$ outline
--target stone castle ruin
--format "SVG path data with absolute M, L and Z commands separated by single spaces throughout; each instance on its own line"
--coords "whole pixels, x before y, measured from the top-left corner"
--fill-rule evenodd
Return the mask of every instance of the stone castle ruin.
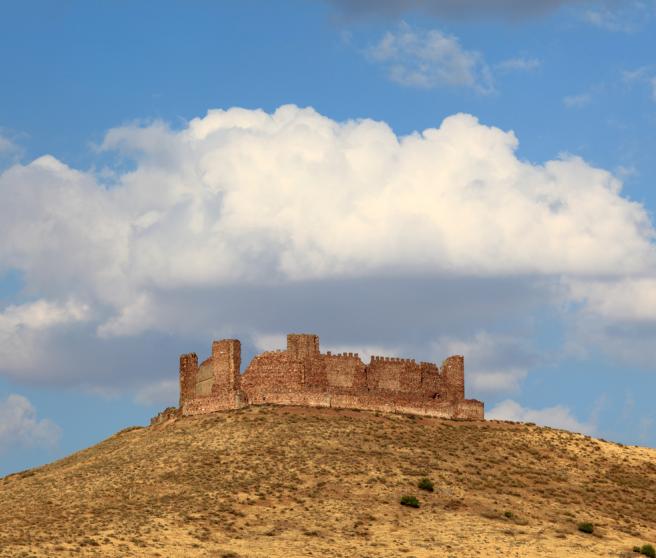
M 294 405 L 393 412 L 447 418 L 484 419 L 484 406 L 482 402 L 464 398 L 464 360 L 462 356 L 449 356 L 439 368 L 436 364 L 407 359 L 372 356 L 368 364 L 363 363 L 357 353 L 324 354 L 319 351 L 319 336 L 311 334 L 288 334 L 286 350 L 265 352 L 255 356 L 242 375 L 241 370 L 241 345 L 239 340 L 229 339 L 212 342 L 212 355 L 199 365 L 196 353 L 183 354 L 180 358 L 180 407 L 178 412 L 184 415 L 195 415 L 262 404 Z

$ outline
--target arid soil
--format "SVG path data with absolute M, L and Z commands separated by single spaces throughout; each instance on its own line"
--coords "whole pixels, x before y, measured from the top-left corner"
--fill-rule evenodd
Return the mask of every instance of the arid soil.
M 656 544 L 656 450 L 623 446 L 559 430 L 503 422 L 426 419 L 376 413 L 288 407 L 255 407 L 175 420 L 155 427 L 126 429 L 99 444 L 54 463 L 0 479 L 0 557 L 57 556 L 244 557 L 458 557 L 481 556 L 526 557 L 633 556 L 634 545 Z M 419 509 L 399 505 L 403 495 L 418 497 Z M 419 489 L 416 484 L 425 476 L 434 483 L 434 493 Z M 576 526 L 583 521 L 594 524 L 593 534 L 581 533 Z

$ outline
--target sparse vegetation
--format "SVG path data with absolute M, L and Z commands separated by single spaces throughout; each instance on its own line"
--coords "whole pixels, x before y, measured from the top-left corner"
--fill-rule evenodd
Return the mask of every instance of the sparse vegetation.
M 433 492 L 434 490 L 434 485 L 432 481 L 428 478 L 425 477 L 420 480 L 418 484 L 418 488 L 429 492 Z
M 656 558 L 656 549 L 650 544 L 644 544 L 640 549 L 641 554 L 642 554 L 650 558 Z
M 124 428 L 116 433 L 117 436 L 131 432 L 138 430 L 140 430 L 144 428 L 143 426 L 133 425 L 135 426 L 131 426 Z
M 594 529 L 594 525 L 592 523 L 588 522 L 582 522 L 578 524 L 578 530 L 584 533 L 589 534 L 593 533 Z
M 514 517 L 514 516 L 513 512 L 509 511 L 505 511 L 503 516 L 509 519 L 513 519 Z
M 415 496 L 405 495 L 401 497 L 400 501 L 401 505 L 410 507 L 415 508 L 419 508 L 420 504 L 418 500 Z

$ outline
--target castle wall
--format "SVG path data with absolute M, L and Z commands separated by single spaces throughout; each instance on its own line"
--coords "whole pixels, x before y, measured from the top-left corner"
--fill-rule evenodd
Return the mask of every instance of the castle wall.
M 352 389 L 359 390 L 366 389 L 367 382 L 366 367 L 359 357 L 358 353 L 347 353 L 335 355 L 328 354 L 323 357 L 322 362 L 317 364 L 323 368 L 325 377 L 325 386 L 329 389 L 333 388 L 340 389 Z
M 420 366 L 416 364 L 414 360 L 385 357 L 372 357 L 367 372 L 367 387 L 371 390 L 385 390 L 395 392 L 412 392 L 417 393 L 421 391 L 422 387 L 422 375 Z
M 417 363 L 413 360 L 385 357 L 372 357 L 370 364 L 365 365 L 356 353 L 321 354 L 317 335 L 289 334 L 287 341 L 287 350 L 265 352 L 254 357 L 244 374 L 240 375 L 240 343 L 236 340 L 222 340 L 213 343 L 211 356 L 200 365 L 195 354 L 181 355 L 180 362 L 181 411 L 183 415 L 198 414 L 241 407 L 250 404 L 274 404 L 357 409 L 387 412 L 399 412 L 437 417 L 483 419 L 484 405 L 479 401 L 464 399 L 464 361 L 462 356 L 452 356 L 445 360 L 441 369 L 431 363 Z
M 443 378 L 437 365 L 429 362 L 421 362 L 419 366 L 421 377 L 421 389 L 423 393 L 432 398 L 437 394 L 443 396 L 444 387 L 443 386 Z
M 475 400 L 468 400 L 464 399 L 456 402 L 452 418 L 466 419 L 471 420 L 484 419 L 484 405 L 481 401 Z
M 305 362 L 291 358 L 287 351 L 279 351 L 277 352 L 267 352 L 254 357 L 241 379 L 241 387 L 249 395 L 249 399 L 255 398 L 262 402 L 266 401 L 267 395 L 278 393 L 290 393 L 302 391 L 304 387 L 305 369 Z

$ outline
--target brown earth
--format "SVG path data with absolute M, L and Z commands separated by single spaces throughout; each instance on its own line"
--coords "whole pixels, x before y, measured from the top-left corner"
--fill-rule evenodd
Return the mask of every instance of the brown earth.
M 531 557 L 632 556 L 633 545 L 656 544 L 656 449 L 623 446 L 559 430 L 495 421 L 458 421 L 361 412 L 287 407 L 255 407 L 175 420 L 155 427 L 127 429 L 94 446 L 50 465 L 0 478 L 0 557 L 56 556 L 267 557 L 454 557 L 477 556 Z M 435 492 L 421 491 L 416 485 L 423 476 L 433 481 Z M 419 509 L 399 505 L 403 495 L 417 496 Z M 578 531 L 579 522 L 592 522 L 593 535 Z

